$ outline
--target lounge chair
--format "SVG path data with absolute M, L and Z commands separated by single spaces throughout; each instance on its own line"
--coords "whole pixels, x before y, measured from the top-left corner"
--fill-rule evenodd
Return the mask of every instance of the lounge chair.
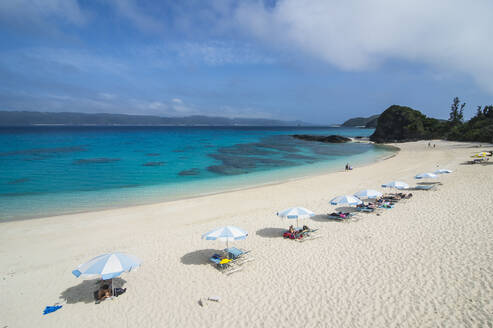
M 298 230 L 297 230 L 293 233 L 287 231 L 283 233 L 283 237 L 287 239 L 291 239 L 299 241 L 303 241 L 309 239 L 314 239 L 314 237 L 312 234 L 316 233 L 319 229 L 311 229 L 305 226 L 306 229 Z
M 360 212 L 364 212 L 371 213 L 375 211 L 375 208 L 365 207 L 357 207 L 356 210 Z
M 236 264 L 240 265 L 250 261 L 255 260 L 247 255 L 251 252 L 246 250 L 245 250 L 234 247 L 231 247 L 224 250 L 228 257 L 231 261 L 232 264 Z
M 283 233 L 283 237 L 286 239 L 299 239 L 303 238 L 303 235 L 297 232 L 292 233 L 288 231 L 287 231 Z
M 231 259 L 226 258 L 222 256 L 219 254 L 213 254 L 209 260 L 214 263 L 217 268 L 221 270 L 228 268 L 230 265 Z
M 297 241 L 302 242 L 315 239 L 320 237 L 317 233 L 318 229 L 312 229 L 305 226 L 305 229 L 303 230 L 298 231 L 298 234 L 302 236 L 302 238 L 296 239 Z
M 435 186 L 437 185 L 416 185 L 416 186 L 411 189 L 414 190 L 432 190 L 437 187 Z
M 221 272 L 228 275 L 238 271 L 242 270 L 242 267 L 232 260 L 219 254 L 213 254 L 209 260 L 213 263 L 216 268 Z
M 231 247 L 229 248 L 224 249 L 225 253 L 228 254 L 228 258 L 232 259 L 233 260 L 243 257 L 251 251 L 248 251 L 234 247 Z
M 399 194 L 387 195 L 382 196 L 380 199 L 384 201 L 393 202 L 397 202 L 403 199 L 405 197 L 401 196 L 406 194 L 401 194 L 400 192 Z
M 345 213 L 341 212 L 335 212 L 328 214 L 328 218 L 331 219 L 338 220 L 342 220 L 350 218 L 355 215 L 353 214 L 355 213 L 348 213 L 350 212 Z

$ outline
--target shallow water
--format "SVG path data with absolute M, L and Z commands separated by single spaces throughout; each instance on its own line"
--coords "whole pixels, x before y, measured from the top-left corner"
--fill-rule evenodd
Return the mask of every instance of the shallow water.
M 369 136 L 373 129 L 255 127 L 24 127 L 22 128 L 0 128 L 0 220 L 27 218 L 156 202 L 275 182 L 301 176 L 340 169 L 347 162 L 357 165 L 374 161 L 392 153 L 388 148 L 362 143 L 328 144 L 293 139 L 289 134 L 336 134 L 348 136 Z

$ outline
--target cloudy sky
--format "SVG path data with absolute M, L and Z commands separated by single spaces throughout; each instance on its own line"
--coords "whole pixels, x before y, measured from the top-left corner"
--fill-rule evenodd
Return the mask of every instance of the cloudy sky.
M 392 104 L 407 105 L 439 118 L 446 118 L 452 98 L 457 95 L 468 104 L 466 114 L 472 115 L 476 106 L 493 103 L 493 1 L 421 0 L 263 0 L 207 0 L 154 1 L 142 0 L 1 0 L 0 5 L 0 110 L 68 111 L 149 114 L 166 116 L 209 115 L 295 119 L 318 123 L 338 123 L 350 117 L 379 113 Z

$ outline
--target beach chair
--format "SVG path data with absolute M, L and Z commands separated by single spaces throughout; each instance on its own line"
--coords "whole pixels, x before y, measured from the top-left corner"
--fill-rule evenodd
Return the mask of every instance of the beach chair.
M 230 265 L 231 259 L 226 258 L 222 256 L 219 254 L 213 254 L 210 258 L 209 260 L 220 270 L 223 270 L 229 267 Z
M 426 191 L 435 189 L 436 187 L 436 185 L 417 185 L 412 189 L 415 190 L 422 190 Z
M 358 207 L 355 209 L 359 212 L 373 213 L 375 210 L 375 208 L 362 207 Z
M 297 232 L 302 236 L 302 238 L 294 239 L 299 242 L 304 242 L 306 241 L 316 239 L 321 237 L 317 234 L 318 229 L 310 229 L 309 227 L 309 229 L 302 231 Z
M 342 221 L 343 220 L 348 219 L 355 215 L 354 213 L 340 213 L 342 212 L 336 213 L 335 212 L 333 213 L 328 214 L 328 218 L 331 219 Z
M 383 201 L 392 202 L 396 203 L 404 199 L 401 195 L 397 194 L 395 195 L 390 195 L 384 196 L 381 198 Z
M 214 265 L 218 270 L 224 274 L 228 275 L 238 271 L 242 270 L 242 267 L 238 265 L 234 261 L 219 254 L 213 254 L 209 259 Z
M 294 240 L 303 238 L 303 235 L 299 234 L 298 232 L 292 233 L 288 231 L 287 231 L 283 233 L 283 237 L 286 239 L 292 239 Z
M 235 247 L 229 247 L 231 248 L 227 248 L 223 251 L 226 253 L 233 264 L 241 265 L 247 262 L 254 260 L 253 258 L 249 256 L 249 255 L 251 251 L 237 248 Z
M 283 237 L 286 239 L 290 239 L 298 241 L 302 241 L 306 240 L 315 239 L 316 237 L 315 235 L 318 230 L 319 229 L 311 229 L 309 228 L 305 230 L 297 230 L 293 233 L 287 231 L 283 233 Z
M 334 220 L 342 221 L 342 220 L 346 219 L 345 215 L 344 217 L 337 214 L 331 213 L 332 214 L 328 214 L 328 218 Z

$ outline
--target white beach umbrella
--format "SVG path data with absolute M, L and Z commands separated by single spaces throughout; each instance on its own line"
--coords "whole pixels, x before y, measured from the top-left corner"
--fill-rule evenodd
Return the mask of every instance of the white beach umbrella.
M 111 279 L 119 276 L 124 272 L 129 272 L 136 269 L 140 266 L 140 260 L 137 258 L 131 255 L 120 253 L 111 253 L 98 256 L 85 263 L 80 265 L 74 270 L 71 272 L 77 277 L 98 277 L 104 280 Z
M 358 205 L 362 203 L 362 201 L 358 198 L 351 195 L 344 195 L 333 198 L 330 202 L 330 204 L 335 205 L 340 205 L 344 204 L 349 205 Z
M 439 169 L 434 172 L 436 174 L 446 174 L 451 173 L 454 171 L 447 169 Z
M 210 231 L 202 235 L 202 239 L 211 240 L 215 240 L 226 241 L 227 245 L 227 248 L 229 248 L 229 241 L 240 240 L 245 240 L 248 235 L 248 233 L 240 228 L 232 226 L 224 226 L 226 227 L 221 227 Z
M 439 177 L 436 174 L 428 172 L 429 173 L 424 173 L 416 175 L 415 178 L 416 179 L 431 179 L 429 178 L 434 179 Z
M 305 208 L 301 207 L 292 207 L 294 208 L 289 208 L 277 213 L 278 216 L 282 218 L 291 219 L 296 219 L 297 221 L 297 227 L 298 225 L 298 221 L 299 219 L 303 219 L 311 217 L 315 215 L 315 213 Z
M 409 186 L 407 183 L 400 181 L 391 181 L 391 182 L 384 184 L 382 184 L 382 187 L 388 188 L 405 189 L 409 188 Z
M 353 195 L 361 199 L 372 199 L 380 197 L 383 195 L 382 193 L 376 190 L 370 189 L 365 189 L 367 190 L 363 190 L 356 193 Z

